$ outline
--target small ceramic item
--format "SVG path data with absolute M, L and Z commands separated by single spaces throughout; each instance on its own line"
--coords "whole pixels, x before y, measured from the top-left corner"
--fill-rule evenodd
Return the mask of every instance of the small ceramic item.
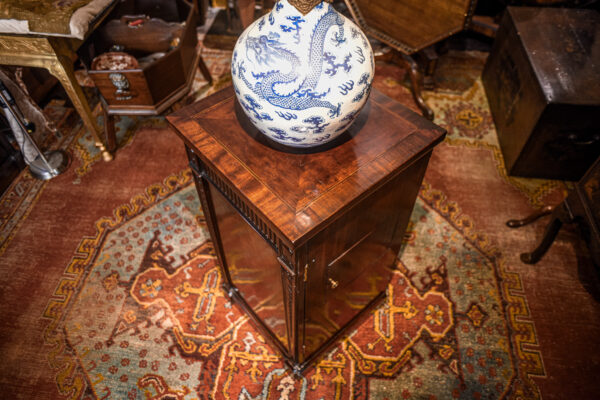
M 256 127 L 264 134 L 281 144 L 297 147 L 312 147 L 331 141 L 345 131 L 352 123 L 366 102 L 369 94 L 374 73 L 374 62 L 372 49 L 364 33 L 351 21 L 339 13 L 327 2 L 316 0 L 279 0 L 269 13 L 256 20 L 240 36 L 234 49 L 232 61 L 232 77 L 237 98 L 245 113 Z

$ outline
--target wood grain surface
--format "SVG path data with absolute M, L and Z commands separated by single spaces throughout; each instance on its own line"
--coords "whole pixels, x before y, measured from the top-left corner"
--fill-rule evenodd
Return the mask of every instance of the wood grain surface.
M 232 87 L 166 117 L 190 148 L 197 149 L 201 159 L 229 181 L 238 193 L 256 207 L 255 211 L 273 224 L 275 229 L 296 246 L 311 237 L 315 228 L 375 190 L 443 139 L 445 131 L 373 89 L 370 100 L 353 125 L 340 138 L 322 148 L 300 150 L 281 146 L 268 139 L 254 128 L 239 111 Z

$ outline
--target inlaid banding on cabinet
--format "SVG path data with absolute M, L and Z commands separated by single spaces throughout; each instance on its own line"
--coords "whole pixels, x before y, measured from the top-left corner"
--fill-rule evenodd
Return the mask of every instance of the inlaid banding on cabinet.
M 348 248 L 339 255 L 326 266 L 331 267 L 344 257 L 351 251 L 355 248 L 370 236 L 374 231 L 372 230 L 361 238 Z
M 199 170 L 193 169 L 196 173 L 210 181 L 230 203 L 244 218 L 251 226 L 258 233 L 266 240 L 270 243 L 273 248 L 278 252 L 283 248 L 282 241 L 262 218 L 258 216 L 254 210 L 228 185 L 213 171 L 200 162 Z

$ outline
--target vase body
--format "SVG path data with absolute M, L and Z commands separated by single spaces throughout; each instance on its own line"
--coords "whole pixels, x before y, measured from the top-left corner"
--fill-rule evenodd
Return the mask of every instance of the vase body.
M 369 94 L 374 73 L 373 51 L 365 35 L 354 23 L 339 13 L 329 3 L 321 2 L 304 15 L 286 0 L 277 1 L 272 11 L 253 22 L 240 36 L 234 49 L 232 60 L 232 78 L 237 98 L 245 113 L 254 125 L 264 134 L 282 144 L 295 147 L 313 147 L 329 142 L 345 131 L 352 123 L 366 102 Z

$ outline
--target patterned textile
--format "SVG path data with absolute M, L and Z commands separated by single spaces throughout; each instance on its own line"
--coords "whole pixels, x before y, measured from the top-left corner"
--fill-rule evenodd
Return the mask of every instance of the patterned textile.
M 527 214 L 540 205 L 557 204 L 564 194 L 564 185 L 549 181 L 515 180 L 506 176 L 477 70 L 464 61 L 461 68 L 443 67 L 437 90 L 426 95 L 436 114 L 436 122 L 449 130 L 448 139 L 434 150 L 386 299 L 299 378 L 291 376 L 275 349 L 271 348 L 244 314 L 219 289 L 221 278 L 181 143 L 160 119 L 120 118 L 117 122 L 119 149 L 113 162 L 102 162 L 83 128 L 73 129 L 69 149 L 74 157 L 69 171 L 39 186 L 24 172 L 0 202 L 2 242 L 0 249 L 0 355 L 0 385 L 2 396 L 13 399 L 367 399 L 537 399 L 543 397 L 583 399 L 596 397 L 600 361 L 598 305 L 585 285 L 594 279 L 585 273 L 586 262 L 574 230 L 563 229 L 548 254 L 536 267 L 520 264 L 518 253 L 533 247 L 544 231 L 544 222 L 516 231 L 504 227 L 506 219 Z M 404 68 L 378 62 L 374 86 L 410 107 L 415 107 L 405 86 Z M 200 97 L 228 83 L 228 53 L 208 49 L 205 59 L 217 83 L 209 88 L 199 81 Z M 77 127 L 71 110 L 64 126 Z
M 70 295 L 49 303 L 45 316 L 49 321 L 44 341 L 69 345 L 56 347 L 48 362 L 56 367 L 59 392 L 83 399 L 86 393 L 113 398 L 241 399 L 388 398 L 399 392 L 406 398 L 445 398 L 444 393 L 455 398 L 539 397 L 538 391 L 530 376 L 544 374 L 538 351 L 517 351 L 524 343 L 535 344 L 535 335 L 523 296 L 513 291 L 520 288 L 519 276 L 506 271 L 501 254 L 491 246 L 485 236 L 473 231 L 468 217 L 460 215 L 458 207 L 428 185 L 423 186 L 408 229 L 410 234 L 384 303 L 301 378 L 295 378 L 274 349 L 268 345 L 247 317 L 220 289 L 222 279 L 188 169 L 166 179 L 164 184 L 149 187 L 145 194 L 118 208 L 113 216 L 96 222 L 97 235 L 83 240 L 57 289 L 57 296 L 70 286 Z

